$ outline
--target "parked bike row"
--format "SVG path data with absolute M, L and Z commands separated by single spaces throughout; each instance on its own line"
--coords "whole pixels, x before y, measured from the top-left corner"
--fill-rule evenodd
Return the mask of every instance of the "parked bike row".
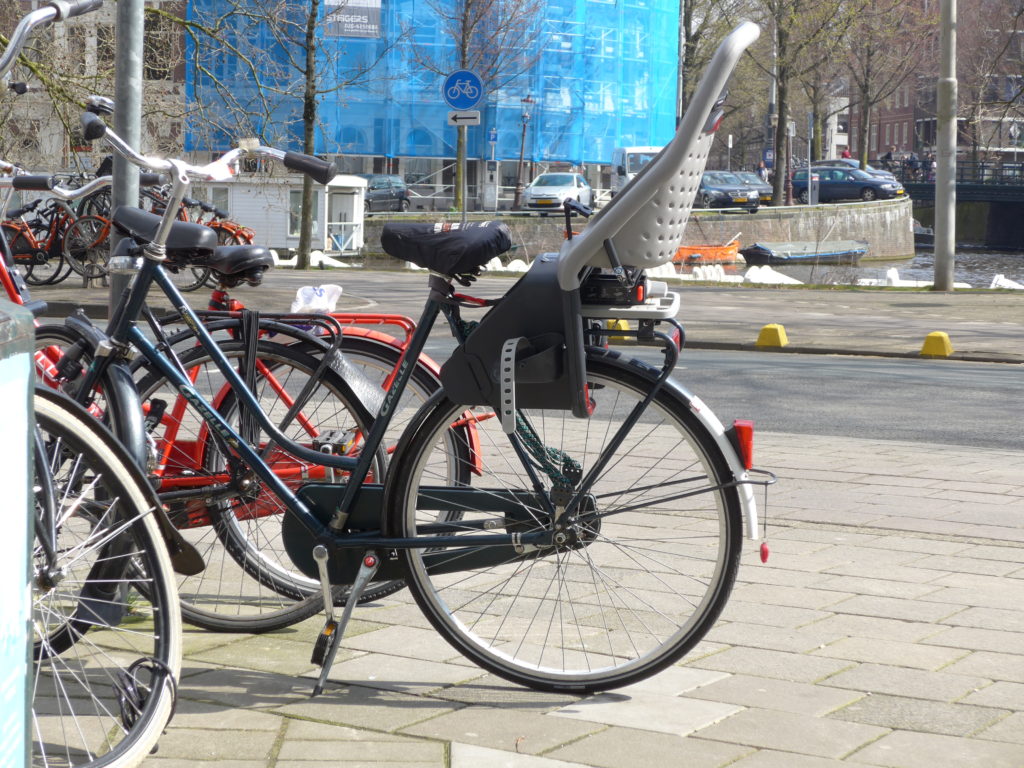
M 54 285 L 75 274 L 89 281 L 107 276 L 110 253 L 111 216 L 110 211 L 110 176 L 100 176 L 76 186 L 63 186 L 46 177 L 45 181 L 10 163 L 3 163 L 0 169 L 7 176 L 0 199 L 0 209 L 5 213 L 0 228 L 13 256 L 15 267 L 29 285 Z M 186 198 L 178 204 L 177 220 L 198 223 L 213 229 L 220 244 L 227 245 L 253 244 L 254 232 L 230 220 L 227 213 L 206 202 Z M 156 174 L 140 174 L 140 207 L 161 213 L 167 204 L 169 189 Z M 178 283 L 180 289 L 188 291 L 215 284 L 208 269 L 185 269 Z M 17 208 L 7 208 L 11 195 L 15 192 L 44 191 L 48 196 L 35 198 Z M 76 208 L 69 205 L 69 201 L 77 201 Z
M 181 620 L 211 631 L 266 633 L 323 612 L 323 629 L 311 643 L 311 662 L 322 669 L 312 693 L 321 694 L 356 604 L 384 599 L 414 603 L 457 651 L 502 678 L 539 690 L 584 693 L 633 684 L 677 662 L 703 638 L 725 606 L 738 568 L 743 536 L 759 537 L 754 488 L 775 479 L 753 468 L 753 425 L 739 420 L 727 428 L 671 375 L 684 341 L 676 296 L 643 272 L 672 259 L 698 189 L 678 182 L 700 177 L 735 62 L 759 33 L 744 23 L 722 43 L 692 99 L 674 141 L 577 236 L 571 218 L 593 213 L 574 199 L 563 204 L 566 241 L 560 253 L 542 255 L 501 300 L 483 300 L 466 294 L 486 263 L 510 249 L 509 231 L 499 222 L 464 225 L 390 223 L 381 236 L 385 252 L 428 269 L 427 295 L 420 318 L 354 313 L 257 313 L 229 294 L 237 284 L 259 285 L 272 260 L 268 250 L 250 242 L 225 246 L 210 218 L 186 220 L 191 184 L 225 177 L 248 154 L 327 183 L 334 165 L 314 157 L 264 146 L 233 149 L 206 166 L 141 154 L 106 126 L 104 101 L 92 100 L 80 123 L 85 140 L 103 143 L 145 174 L 168 174 L 172 181 L 142 206 L 111 210 L 100 178 L 75 188 L 8 168 L 0 186 L 47 190 L 55 200 L 19 214 L 51 208 L 64 237 L 84 220 L 98 220 L 121 235 L 115 248 L 95 257 L 71 249 L 82 268 L 132 276 L 104 328 L 80 314 L 36 329 L 32 677 L 34 765 L 134 766 L 146 757 L 173 713 L 181 662 Z M 17 250 L 2 244 L 0 279 L 8 299 L 42 313 L 23 280 L 48 260 L 20 271 Z M 0 73 L 32 27 L 95 9 L 102 0 L 71 0 L 32 12 L 12 37 Z M 441 366 L 423 354 L 428 335 L 442 317 L 459 344 Z M 207 310 L 193 311 L 181 293 L 183 275 L 200 285 L 214 283 Z M 662 365 L 650 366 L 609 347 L 611 341 L 660 349 Z M 152 288 L 167 296 L 176 313 L 158 317 L 146 302 Z

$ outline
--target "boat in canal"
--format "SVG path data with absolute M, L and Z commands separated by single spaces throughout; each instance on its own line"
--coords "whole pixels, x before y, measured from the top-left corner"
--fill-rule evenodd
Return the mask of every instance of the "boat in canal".
M 739 250 L 748 265 L 767 265 L 774 266 L 798 264 L 843 265 L 856 265 L 867 252 L 868 244 L 864 241 L 852 240 L 821 241 L 802 241 L 771 243 L 755 243 Z

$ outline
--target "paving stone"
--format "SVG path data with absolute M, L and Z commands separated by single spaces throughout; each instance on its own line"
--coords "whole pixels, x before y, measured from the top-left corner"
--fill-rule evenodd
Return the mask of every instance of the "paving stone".
M 618 692 L 609 692 L 586 698 L 567 706 L 551 712 L 550 716 L 673 734 L 683 736 L 721 720 L 741 710 L 738 706 L 686 697 L 676 697 L 647 694 L 626 695 Z
M 732 743 L 839 759 L 858 748 L 887 734 L 889 730 L 874 726 L 813 717 L 804 715 L 763 709 L 747 709 L 721 722 L 699 731 L 697 735 L 701 738 L 724 741 Z
M 302 740 L 287 738 L 281 746 L 278 756 L 278 761 L 299 761 L 350 762 L 354 761 L 411 762 L 444 765 L 446 745 L 441 742 L 412 738 L 382 741 L 374 738 L 372 734 L 366 732 L 366 738 L 358 740 Z
M 262 634 L 248 637 L 233 643 L 190 654 L 191 659 L 213 664 L 251 669 L 288 675 L 298 675 L 313 670 L 315 666 L 310 660 L 312 645 L 310 641 L 298 642 L 270 634 Z M 354 652 L 339 652 L 339 658 L 351 657 Z
M 891 579 L 871 578 L 852 575 L 841 575 L 819 581 L 819 586 L 823 589 L 831 589 L 842 590 L 850 594 L 916 599 L 937 591 L 938 588 L 931 583 L 920 583 L 913 579 L 899 580 L 896 574 Z
M 908 730 L 957 736 L 967 736 L 992 725 L 1010 714 L 1009 710 L 888 695 L 871 695 L 830 714 L 830 718 L 901 730 Z
M 850 764 L 844 761 L 771 750 L 758 750 L 757 752 L 734 763 L 729 764 L 729 768 L 849 768 Z
M 933 670 L 937 670 L 958 660 L 967 655 L 967 650 L 930 646 L 871 638 L 852 637 L 841 639 L 823 648 L 812 651 L 813 655 L 849 660 Z
M 982 677 L 953 674 L 945 672 L 923 671 L 906 668 L 872 664 L 862 664 L 823 680 L 825 685 L 865 692 L 901 695 L 938 701 L 950 701 L 959 700 L 972 692 L 988 685 L 990 681 Z
M 358 657 L 332 665 L 328 679 L 333 682 L 347 683 L 408 693 L 423 693 L 461 682 L 476 679 L 486 674 L 484 670 L 469 663 L 447 664 L 380 654 L 365 654 Z M 313 676 L 320 675 L 318 670 Z
M 836 612 L 912 621 L 937 622 L 964 611 L 965 605 L 947 604 L 928 601 L 899 599 L 886 597 L 856 596 L 831 607 Z M 950 623 L 962 623 L 958 621 Z
M 693 662 L 692 666 L 726 672 L 746 674 L 800 682 L 812 683 L 833 675 L 851 666 L 849 662 L 816 657 L 804 654 L 798 654 L 751 648 L 736 647 L 715 655 Z
M 178 698 L 174 715 L 168 726 L 171 729 L 235 730 L 266 731 L 277 733 L 281 727 L 281 717 L 272 714 L 244 709 L 227 707 L 188 699 L 186 691 L 179 688 L 181 692 Z
M 844 636 L 823 626 L 821 621 L 799 628 L 787 628 L 767 626 L 734 621 L 735 622 L 722 622 L 713 627 L 708 637 L 726 644 L 800 653 L 806 652 L 834 641 Z
M 973 693 L 963 699 L 964 703 L 1006 708 L 1017 710 L 1024 710 L 1024 683 L 998 681 Z
M 998 609 L 1005 609 L 1011 612 L 1017 611 L 1020 616 L 1024 619 L 1024 613 L 1020 613 L 1020 607 L 1024 605 L 1024 585 L 1014 588 L 1010 585 L 1010 580 L 1001 578 L 1002 588 L 981 586 L 968 588 L 943 588 L 921 598 L 923 600 L 931 600 L 948 603 L 954 603 Z M 974 577 L 987 579 L 995 577 Z
M 408 741 L 409 737 L 340 725 L 335 725 L 317 721 L 293 718 L 282 718 L 286 724 L 285 740 L 314 741 L 324 740 L 337 742 L 342 741 L 358 741 L 371 740 L 375 742 L 401 742 Z
M 605 729 L 605 725 L 521 711 L 473 707 L 441 715 L 402 729 L 401 733 L 488 747 L 504 751 L 531 754 L 545 753 L 587 735 Z
M 270 710 L 293 703 L 307 701 L 310 697 L 312 686 L 308 679 L 262 672 L 229 668 L 219 668 L 189 678 L 187 690 L 182 693 L 191 699 L 251 710 Z
M 973 557 L 998 561 L 1006 561 L 1020 563 L 1024 563 L 1024 549 L 1013 546 L 980 545 L 971 549 L 970 553 Z
M 422 762 L 392 761 L 379 762 L 374 760 L 356 760 L 350 761 L 336 758 L 326 761 L 290 760 L 279 760 L 274 762 L 274 768 L 325 768 L 325 766 L 344 768 L 447 768 L 447 760 L 443 760 L 427 763 Z
M 344 647 L 364 651 L 441 662 L 464 658 L 461 654 L 432 629 L 422 629 L 414 627 L 396 626 L 385 626 L 375 631 L 368 632 L 355 637 L 345 637 Z
M 829 616 L 830 612 L 793 607 L 779 606 L 762 603 L 753 603 L 732 598 L 727 604 L 720 619 L 726 621 L 736 621 L 780 627 L 798 627 Z
M 1024 713 L 1016 712 L 988 728 L 976 734 L 976 738 L 1010 742 L 1024 745 Z
M 598 768 L 621 768 L 686 766 L 686 768 L 719 768 L 726 765 L 732 765 L 734 760 L 752 752 L 751 747 L 721 743 L 690 737 L 683 737 L 619 727 L 611 727 L 546 753 L 547 757 L 565 760 L 577 765 L 581 764 Z
M 904 731 L 895 731 L 873 743 L 848 758 L 848 762 L 862 763 L 893 768 L 984 768 L 1019 768 L 1024 762 L 1024 750 L 1017 744 L 1001 743 L 933 734 L 926 734 Z
M 747 675 L 733 675 L 720 681 L 710 684 L 690 693 L 692 697 L 764 709 L 773 709 L 806 715 L 821 716 L 864 698 L 862 693 L 848 690 Z
M 284 716 L 313 720 L 334 725 L 347 725 L 355 728 L 370 729 L 377 731 L 394 732 L 403 727 L 452 712 L 458 706 L 435 700 L 389 691 L 358 686 L 341 686 L 329 682 L 323 693 L 312 700 L 307 696 L 303 700 L 280 707 L 278 712 Z
M 431 698 L 462 703 L 504 708 L 519 708 L 536 712 L 545 712 L 565 706 L 583 697 L 577 695 L 550 693 L 536 691 L 488 674 L 473 680 L 434 691 L 430 694 Z
M 862 637 L 903 642 L 926 642 L 929 638 L 951 630 L 946 630 L 931 623 L 906 621 L 853 614 L 835 614 L 802 628 L 802 630 L 815 630 L 841 637 Z
M 455 742 L 451 744 L 451 757 L 450 768 L 524 768 L 578 768 L 578 763 L 569 763 L 549 758 L 515 753 Z
M 269 758 L 277 740 L 277 731 L 233 730 L 220 730 L 192 728 L 178 730 L 172 729 L 165 732 L 161 737 L 159 743 L 159 754 L 164 758 L 187 759 L 197 761 L 247 760 L 265 760 Z
M 994 608 L 969 608 L 941 620 L 941 622 L 949 625 L 975 627 L 985 629 L 994 629 L 1011 632 L 1024 633 L 1024 611 L 1007 610 Z
M 901 536 L 897 534 L 888 534 L 879 537 L 874 546 L 883 549 L 897 549 L 916 552 L 928 555 L 952 555 L 956 553 L 971 553 L 972 545 L 959 541 L 949 541 Z M 906 563 L 910 567 L 917 567 L 917 560 Z
M 984 651 L 1011 653 L 1020 653 L 1024 646 L 1024 632 L 1007 632 L 998 630 L 972 627 L 948 627 L 940 630 L 929 637 L 921 640 L 922 643 Z
M 731 599 L 736 599 L 742 601 L 769 604 L 773 606 L 785 606 L 823 610 L 828 610 L 830 606 L 841 600 L 851 597 L 853 593 L 828 590 L 824 589 L 813 589 L 772 585 L 743 585 L 735 590 Z
M 1024 656 L 978 651 L 953 664 L 943 670 L 955 674 L 975 675 L 992 679 L 1020 683 L 1024 683 Z
M 220 759 L 208 761 L 202 761 L 197 758 L 165 758 L 159 752 L 148 757 L 140 764 L 141 768 L 194 768 L 208 765 L 212 768 L 258 768 L 267 768 L 269 760 L 242 760 Z

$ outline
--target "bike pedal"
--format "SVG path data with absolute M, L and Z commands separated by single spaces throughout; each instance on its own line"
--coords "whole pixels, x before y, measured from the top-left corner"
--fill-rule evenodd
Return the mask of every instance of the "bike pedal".
M 320 667 L 324 666 L 331 643 L 338 628 L 338 622 L 329 619 L 319 634 L 315 642 L 310 661 Z

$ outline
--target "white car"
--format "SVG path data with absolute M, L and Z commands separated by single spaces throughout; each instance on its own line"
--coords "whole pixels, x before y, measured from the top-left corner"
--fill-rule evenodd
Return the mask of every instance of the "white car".
M 588 207 L 592 205 L 592 189 L 581 174 L 568 172 L 549 172 L 537 176 L 524 191 L 523 202 L 526 208 L 533 210 L 560 210 L 565 199 L 573 199 Z

